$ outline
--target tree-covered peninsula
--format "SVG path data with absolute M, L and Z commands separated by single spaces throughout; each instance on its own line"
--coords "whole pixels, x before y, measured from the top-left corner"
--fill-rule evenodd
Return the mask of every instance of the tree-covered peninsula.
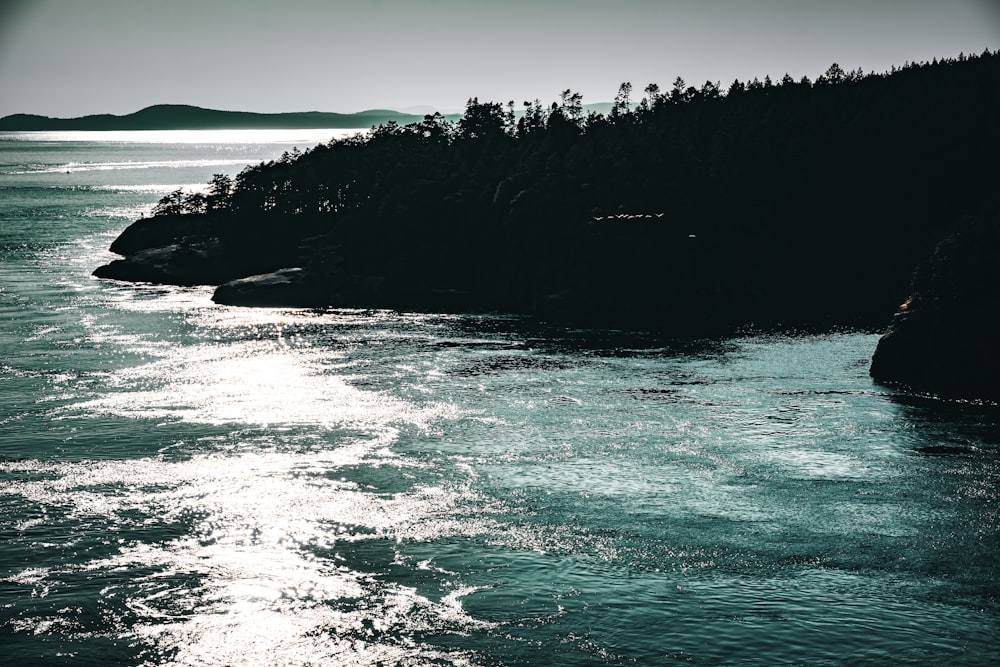
M 251 305 L 338 306 L 529 313 L 587 323 L 651 327 L 682 335 L 741 327 L 882 327 L 909 294 L 912 271 L 966 215 L 995 221 L 1000 133 L 1000 53 L 986 52 L 866 74 L 833 66 L 814 80 L 785 78 L 690 86 L 678 77 L 670 88 L 621 86 L 608 114 L 587 113 L 579 95 L 567 89 L 552 105 L 481 102 L 473 97 L 457 122 L 434 114 L 408 126 L 385 122 L 366 134 L 338 140 L 244 169 L 234 180 L 218 174 L 203 193 L 174 193 L 161 200 L 150 217 L 133 223 L 111 248 L 125 257 L 97 270 L 100 277 L 181 284 L 217 284 L 217 301 Z

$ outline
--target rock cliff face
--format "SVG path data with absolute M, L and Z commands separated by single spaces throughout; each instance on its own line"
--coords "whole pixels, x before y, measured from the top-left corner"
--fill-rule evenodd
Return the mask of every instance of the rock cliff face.
M 931 258 L 915 271 L 911 295 L 899 308 L 886 334 L 880 339 L 872 361 L 870 374 L 876 381 L 951 398 L 1000 401 L 1000 217 L 987 219 L 967 220 L 949 237 L 939 244 Z
M 95 270 L 93 275 L 97 277 L 137 282 L 184 285 L 216 284 L 228 276 L 225 267 L 214 261 L 211 250 L 203 246 L 171 244 L 136 251 Z
M 242 277 L 270 272 L 288 265 L 288 253 L 283 251 L 280 243 L 263 241 L 243 244 L 238 247 L 218 233 L 219 222 L 204 215 L 189 214 L 185 215 L 165 215 L 141 219 L 128 226 L 111 246 L 110 250 L 124 257 L 97 268 L 92 274 L 97 277 L 135 282 L 146 282 L 187 286 L 194 285 L 219 285 Z

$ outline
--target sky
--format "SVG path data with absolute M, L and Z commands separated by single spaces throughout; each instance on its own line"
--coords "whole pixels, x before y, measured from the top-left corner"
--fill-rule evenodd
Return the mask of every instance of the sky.
M 310 111 L 350 112 L 378 108 L 460 111 L 470 97 L 493 101 L 555 100 L 567 88 L 582 93 L 584 103 L 611 101 L 623 81 L 641 92 L 650 81 L 667 90 L 678 75 L 692 85 L 785 75 L 816 77 L 835 61 L 847 70 L 886 71 L 894 64 L 1000 49 L 1000 0 L 475 0 L 0 0 L 0 116 L 20 112 L 66 118 L 95 113 L 127 114 L 157 103 L 191 104 L 209 108 L 263 112 Z

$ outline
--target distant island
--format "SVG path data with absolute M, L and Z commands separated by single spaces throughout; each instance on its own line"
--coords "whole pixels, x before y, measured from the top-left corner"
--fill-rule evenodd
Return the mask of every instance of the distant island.
M 423 116 L 382 109 L 370 110 L 347 114 L 322 112 L 266 113 L 215 110 L 186 105 L 161 104 L 148 107 L 134 113 L 120 116 L 107 114 L 92 115 L 66 119 L 27 114 L 15 114 L 0 118 L 0 131 L 86 131 L 241 129 L 310 129 L 367 128 L 392 121 L 403 124 L 419 122 Z M 450 118 L 458 119 L 457 114 Z
M 96 270 L 98 277 L 164 283 L 217 285 L 215 301 L 237 305 L 388 308 L 416 310 L 524 313 L 576 323 L 653 329 L 675 336 L 710 335 L 747 328 L 785 330 L 882 329 L 907 297 L 911 298 L 875 369 L 879 381 L 908 383 L 907 375 L 893 369 L 932 362 L 953 376 L 991 356 L 997 332 L 981 317 L 961 317 L 956 313 L 974 308 L 992 317 L 1000 308 L 1000 273 L 995 268 L 998 210 L 996 156 L 1000 154 L 1000 52 L 987 51 L 866 74 L 833 65 L 815 80 L 785 78 L 690 86 L 679 77 L 667 92 L 650 83 L 637 103 L 631 83 L 623 83 L 607 114 L 586 110 L 580 95 L 566 89 L 552 105 L 469 101 L 459 120 L 430 114 L 409 125 L 390 120 L 365 133 L 245 168 L 235 179 L 216 174 L 205 192 L 174 192 L 122 233 L 110 249 L 125 257 Z M 920 388 L 962 396 L 972 384 L 929 380 Z M 955 345 L 983 351 L 959 357 L 951 353 Z M 951 334 L 921 334 L 924 321 Z
M 425 116 L 388 109 L 376 109 L 350 113 L 315 112 L 263 113 L 215 110 L 188 105 L 161 104 L 150 106 L 131 114 L 123 115 L 100 114 L 71 118 L 58 118 L 29 114 L 14 114 L 0 118 L 0 131 L 118 131 L 163 130 L 241 129 L 366 129 L 391 122 L 403 125 L 420 122 Z M 585 105 L 585 112 L 607 113 L 612 106 L 611 102 Z M 462 114 L 444 114 L 443 119 L 456 122 Z

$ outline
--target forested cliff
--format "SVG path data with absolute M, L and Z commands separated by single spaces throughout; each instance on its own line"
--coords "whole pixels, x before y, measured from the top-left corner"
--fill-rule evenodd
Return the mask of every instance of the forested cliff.
M 127 258 L 97 271 L 105 277 L 185 283 L 214 283 L 288 267 L 300 267 L 289 304 L 525 312 L 610 324 L 653 326 L 680 333 L 736 326 L 879 326 L 906 296 L 912 271 L 963 215 L 985 215 L 996 209 L 997 156 L 1000 150 L 1000 53 L 986 53 L 898 67 L 884 74 L 845 72 L 835 64 L 814 81 L 784 79 L 689 86 L 679 78 L 668 91 L 649 84 L 641 94 L 624 83 L 608 115 L 585 114 L 580 96 L 567 89 L 553 105 L 470 101 L 458 122 L 434 115 L 412 125 L 385 124 L 366 135 L 335 141 L 247 168 L 234 179 L 216 176 L 206 194 L 175 193 L 160 202 L 153 217 L 124 232 L 115 249 Z

